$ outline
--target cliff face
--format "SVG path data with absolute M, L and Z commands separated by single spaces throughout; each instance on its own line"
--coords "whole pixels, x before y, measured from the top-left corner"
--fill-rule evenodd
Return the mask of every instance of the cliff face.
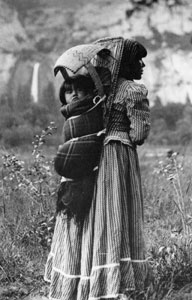
M 75 1 L 50 1 L 38 0 L 28 8 L 22 6 L 18 8 L 4 0 L 0 0 L 0 36 L 1 40 L 0 55 L 0 94 L 12 92 L 13 97 L 17 94 L 18 88 L 22 85 L 31 85 L 33 67 L 36 62 L 40 63 L 39 87 L 41 91 L 50 81 L 55 82 L 52 69 L 57 57 L 68 48 L 80 43 L 90 42 L 105 36 L 122 36 L 130 38 L 135 38 L 146 46 L 149 54 L 145 60 L 146 66 L 143 81 L 149 89 L 149 96 L 152 101 L 157 97 L 161 98 L 164 103 L 168 101 L 179 101 L 183 102 L 188 98 L 192 99 L 192 65 L 191 42 L 192 22 L 191 13 L 192 5 L 189 0 L 182 5 L 173 5 L 174 3 L 167 5 L 168 1 L 160 1 L 150 6 L 136 5 L 132 2 L 120 0 L 116 1 L 112 0 L 104 1 L 97 0 L 92 2 L 83 0 Z

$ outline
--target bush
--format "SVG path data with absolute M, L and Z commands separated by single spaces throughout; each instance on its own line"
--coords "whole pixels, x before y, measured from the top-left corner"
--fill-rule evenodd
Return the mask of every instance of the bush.
M 151 130 L 148 141 L 152 144 L 157 145 L 179 145 L 177 144 L 183 145 L 183 143 L 190 143 L 192 140 L 192 131 L 190 125 L 192 121 L 192 106 L 189 101 L 184 104 L 180 103 L 174 103 L 170 102 L 163 106 L 161 102 L 158 98 L 155 102 L 154 106 L 151 107 Z
M 0 235 L 0 276 L 1 282 L 14 282 L 27 279 L 30 271 L 33 282 L 37 279 L 34 275 L 35 270 L 44 267 L 45 260 L 50 247 L 51 238 L 53 233 L 55 218 L 55 201 L 58 182 L 59 179 L 54 172 L 52 160 L 47 160 L 42 151 L 42 147 L 45 143 L 47 137 L 53 133 L 55 129 L 54 124 L 50 124 L 46 129 L 42 131 L 41 135 L 37 135 L 33 144 L 33 151 L 30 164 L 18 158 L 14 154 L 4 152 L 3 159 L 3 163 L 1 172 L 2 176 L 2 185 L 0 190 L 2 203 L 1 217 L 2 223 Z M 40 281 L 44 282 L 42 276 Z M 39 269 L 37 275 L 39 278 Z

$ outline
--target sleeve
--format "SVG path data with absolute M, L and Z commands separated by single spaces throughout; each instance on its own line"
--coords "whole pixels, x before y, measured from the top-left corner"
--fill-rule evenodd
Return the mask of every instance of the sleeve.
M 129 136 L 133 144 L 139 145 L 143 144 L 145 139 L 148 137 L 150 129 L 150 113 L 149 102 L 147 96 L 148 92 L 145 86 L 143 85 L 137 85 L 130 87 L 127 91 L 126 104 L 127 116 L 130 122 L 130 127 Z

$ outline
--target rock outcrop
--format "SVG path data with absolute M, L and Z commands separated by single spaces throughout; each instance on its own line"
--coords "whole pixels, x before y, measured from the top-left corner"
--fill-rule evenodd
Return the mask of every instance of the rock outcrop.
M 50 0 L 46 2 L 39 0 L 39 4 L 23 11 L 7 4 L 6 0 L 0 0 L 0 36 L 1 40 L 0 55 L 0 94 L 11 93 L 14 99 L 20 85 L 31 85 L 33 67 L 36 62 L 40 63 L 39 69 L 41 81 L 39 85 L 42 90 L 50 81 L 55 82 L 52 71 L 55 60 L 66 49 L 76 44 L 90 42 L 105 36 L 122 36 L 130 38 L 135 38 L 144 44 L 148 50 L 148 55 L 145 60 L 146 66 L 143 81 L 149 89 L 149 96 L 152 102 L 158 97 L 165 103 L 169 101 L 185 102 L 187 98 L 192 100 L 192 65 L 191 42 L 192 23 L 191 14 L 192 4 L 189 0 L 179 4 L 173 1 L 156 1 L 152 4 L 146 6 L 140 1 L 125 1 L 121 0 L 91 1 L 79 0 L 79 5 L 71 1 L 71 7 L 67 1 L 63 3 L 58 0 L 54 2 Z

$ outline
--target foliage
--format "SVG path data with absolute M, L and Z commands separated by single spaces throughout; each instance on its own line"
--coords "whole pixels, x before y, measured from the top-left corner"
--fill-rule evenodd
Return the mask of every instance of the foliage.
M 155 145 L 182 145 L 190 143 L 192 140 L 192 131 L 191 127 L 192 117 L 192 106 L 190 102 L 183 103 L 174 103 L 170 102 L 163 106 L 159 98 L 155 102 L 154 106 L 151 107 L 151 131 L 148 142 Z
M 191 178 L 191 167 L 190 169 L 191 156 L 183 148 L 183 153 L 179 154 L 173 151 L 169 151 L 160 159 L 149 159 L 146 163 L 146 157 L 145 162 L 148 166 L 143 172 L 145 207 L 146 239 L 148 251 L 148 259 L 153 271 L 153 276 L 146 291 L 146 299 L 152 299 L 156 300 L 165 299 L 190 299 L 185 297 L 185 293 L 181 291 L 192 283 L 192 217 L 190 213 L 192 209 L 191 192 L 192 194 Z M 174 295 L 180 295 L 182 298 L 177 297 Z
M 0 100 L 1 104 L 0 119 L 0 136 L 1 144 L 7 148 L 12 147 L 19 147 L 28 146 L 32 144 L 33 138 L 36 134 L 40 134 L 41 130 L 47 126 L 52 120 L 57 121 L 57 125 L 60 129 L 62 122 L 62 117 L 59 118 L 54 91 L 52 83 L 49 83 L 44 90 L 39 103 L 34 103 L 31 99 L 29 86 L 19 86 L 16 99 L 13 101 L 11 95 L 3 95 Z M 54 134 L 55 138 L 47 140 L 48 145 L 50 143 L 55 144 L 58 139 L 58 135 Z
M 48 111 L 50 112 L 51 110 L 52 114 L 55 114 L 56 116 L 57 112 L 57 106 L 52 104 L 54 103 L 52 102 L 55 102 L 55 90 L 53 85 L 50 81 L 49 83 L 45 89 L 44 88 L 43 95 L 41 101 L 42 104 L 46 107 L 47 107 Z
M 174 242 L 171 246 L 162 246 L 157 250 L 152 248 L 150 262 L 152 267 L 153 273 L 153 279 L 148 289 L 147 294 L 148 299 L 153 299 L 157 300 L 162 299 L 167 299 L 174 291 L 178 291 L 186 285 L 191 283 L 192 277 L 192 263 L 186 249 Z M 175 299 L 174 297 L 169 299 Z
M 16 112 L 25 110 L 30 104 L 32 102 L 32 98 L 30 92 L 30 85 L 26 85 L 28 84 L 24 85 L 20 85 L 18 88 L 17 94 L 16 96 L 16 100 L 14 104 L 14 108 Z
M 25 278 L 33 278 L 31 284 L 34 285 L 36 280 L 43 282 L 43 278 L 39 274 L 45 262 L 45 258 L 49 250 L 55 222 L 55 200 L 56 196 L 58 179 L 54 172 L 52 160 L 47 160 L 42 151 L 47 138 L 53 134 L 56 129 L 53 122 L 39 135 L 36 135 L 33 145 L 33 149 L 32 156 L 29 161 L 20 160 L 12 153 L 4 152 L 2 157 L 1 180 L 1 185 L 0 189 L 1 197 L 1 214 L 0 218 L 1 224 L 0 239 L 1 237 L 0 248 L 0 282 L 11 284 L 18 281 L 22 281 L 24 285 L 29 283 Z
M 23 12 L 21 11 L 26 11 L 28 9 L 33 8 L 37 8 L 35 7 L 40 6 L 40 0 L 30 0 L 30 3 L 29 1 L 17 0 L 6 0 L 7 3 L 12 7 L 16 8 L 17 10 Z
M 21 286 L 26 288 L 26 295 L 35 286 L 44 287 L 43 276 L 44 265 L 49 250 L 55 222 L 55 200 L 59 178 L 54 173 L 52 161 L 43 156 L 43 150 L 47 140 L 55 131 L 55 125 L 51 122 L 48 127 L 43 130 L 40 135 L 36 135 L 33 144 L 33 152 L 24 160 L 19 159 L 15 154 L 4 151 L 1 172 L 1 184 L 0 191 L 2 201 L 1 205 L 0 260 L 0 284 L 13 288 L 5 292 L 9 293 L 9 299 L 20 299 L 23 290 L 19 289 L 13 294 L 15 286 Z M 185 148 L 180 154 L 174 151 L 169 151 L 160 158 L 145 155 L 148 151 L 140 154 L 141 167 L 143 180 L 144 202 L 147 254 L 148 261 L 151 268 L 151 275 L 146 286 L 145 295 L 131 295 L 129 299 L 162 300 L 185 299 L 187 288 L 189 295 L 192 279 L 192 217 L 190 213 L 192 206 L 191 196 L 192 192 L 191 157 Z
M 137 6 L 139 5 L 150 6 L 154 4 L 155 3 L 161 2 L 161 1 L 163 2 L 162 0 L 131 0 L 131 2 Z M 184 5 L 186 2 L 186 0 L 164 0 L 164 2 L 166 5 L 170 7 L 172 6 L 179 5 Z
M 24 90 L 18 90 L 19 95 L 21 93 L 22 97 L 17 101 L 18 105 L 13 105 L 13 101 L 10 96 L 5 99 L 5 94 L 1 100 L 0 125 L 0 139 L 2 144 L 6 147 L 17 147 L 31 144 L 35 135 L 41 133 L 41 128 L 45 128 L 52 120 L 56 122 L 60 133 L 63 120 L 59 113 L 55 98 L 53 85 L 51 83 L 44 89 L 40 103 L 34 103 L 29 101 L 28 96 L 27 87 L 23 87 Z M 177 103 L 169 102 L 165 105 L 162 104 L 160 99 L 157 98 L 153 105 L 151 107 L 151 130 L 148 141 L 151 145 L 186 145 L 191 143 L 192 139 L 192 129 L 191 125 L 192 119 L 192 105 L 189 99 L 184 103 Z M 59 139 L 59 135 L 55 135 L 55 139 L 46 142 L 48 143 L 52 141 L 52 145 Z

